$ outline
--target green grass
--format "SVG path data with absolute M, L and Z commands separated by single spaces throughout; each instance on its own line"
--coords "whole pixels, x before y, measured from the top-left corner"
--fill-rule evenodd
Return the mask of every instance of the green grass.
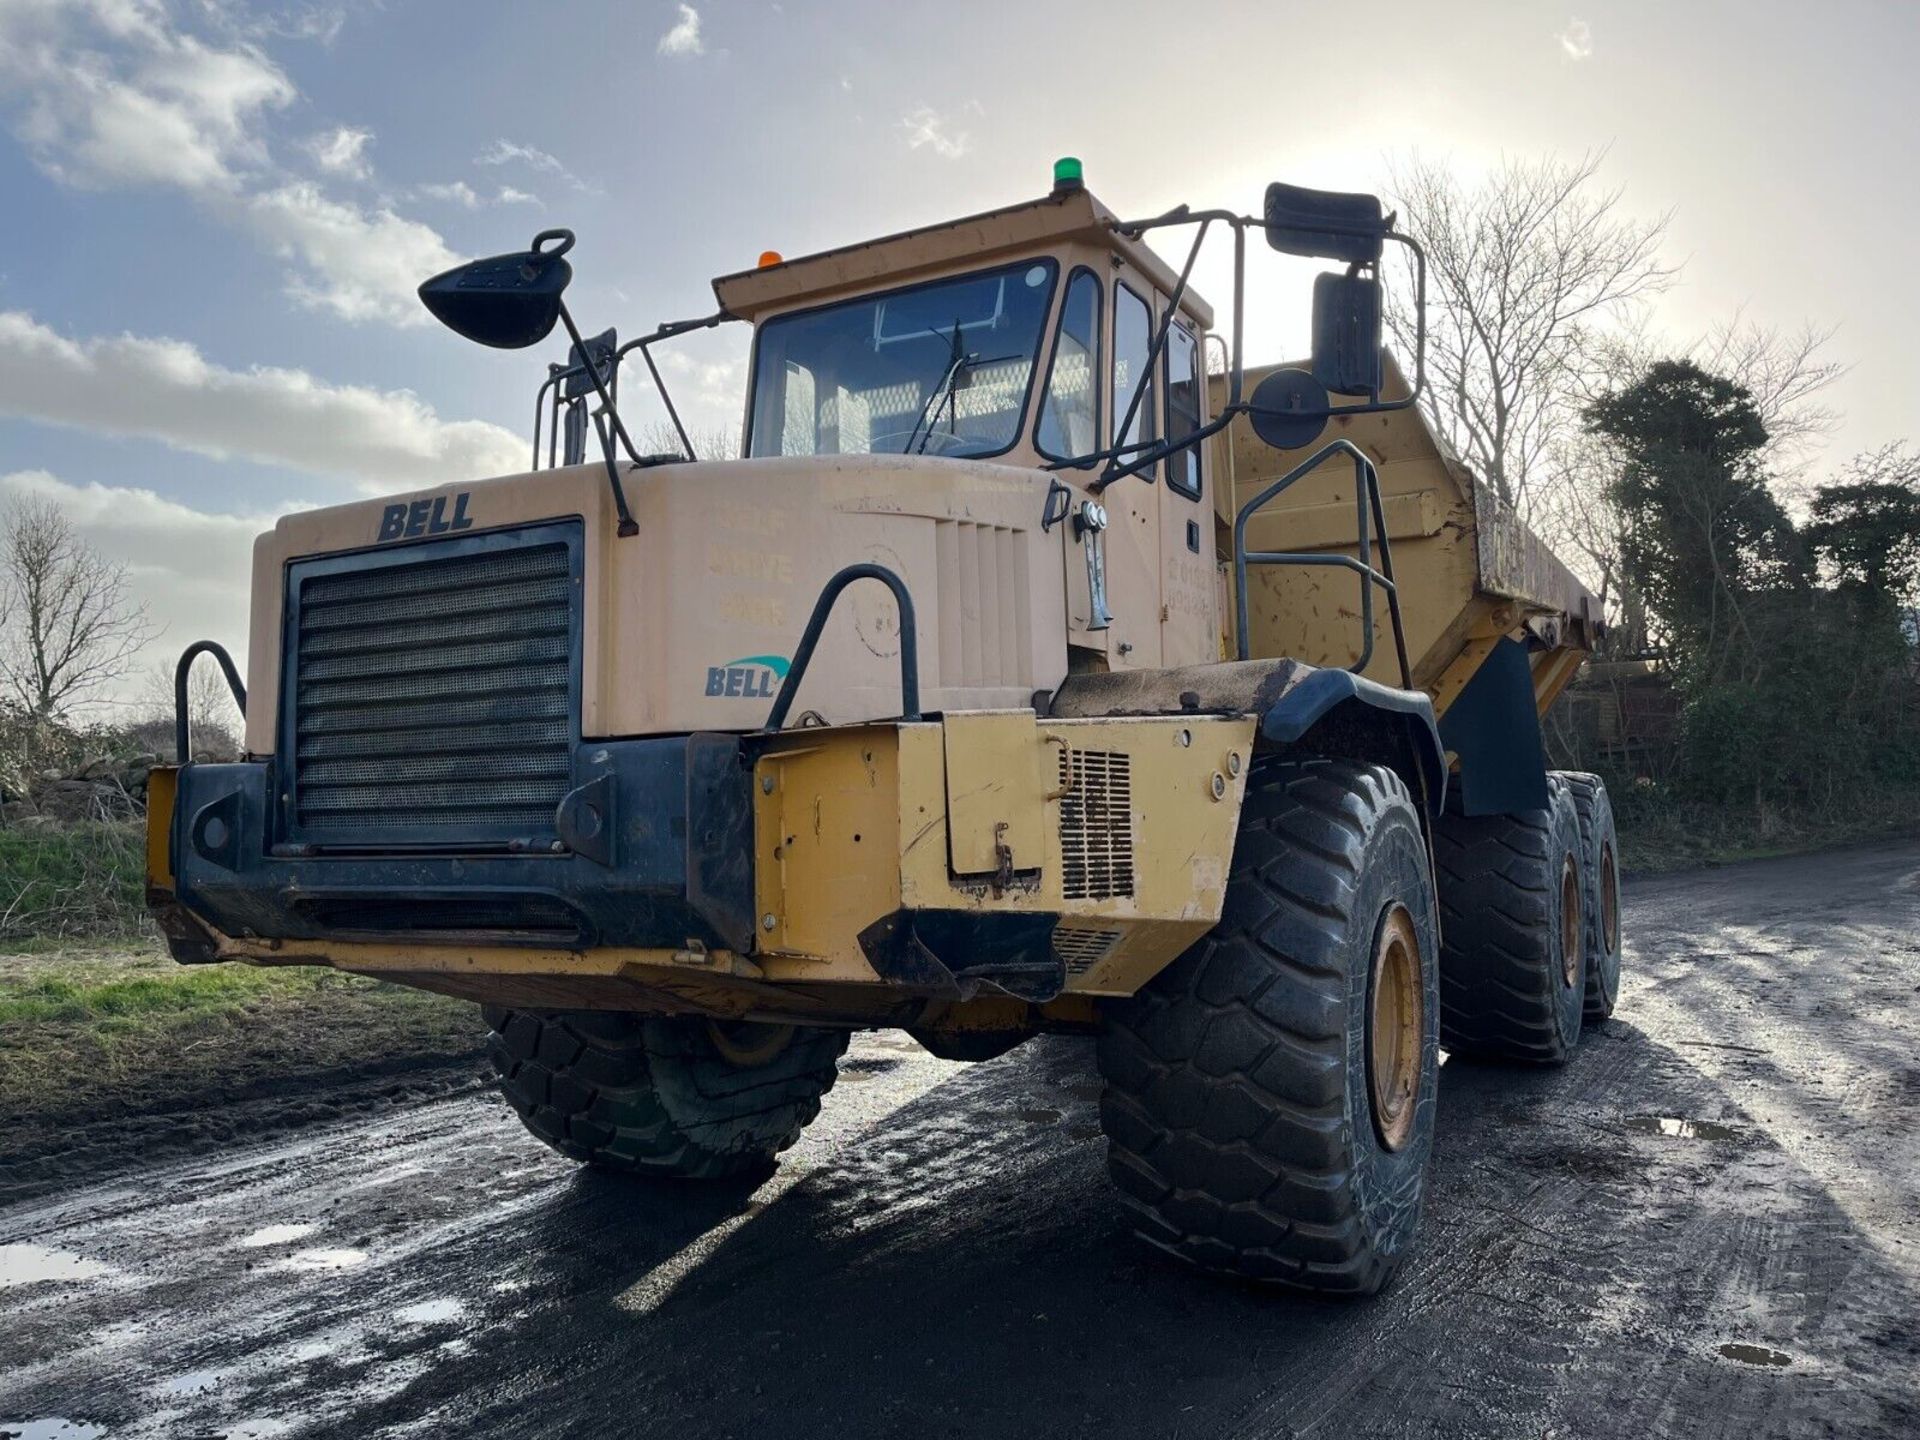
M 1706 866 L 1782 856 L 1920 835 L 1920 801 L 1904 789 L 1859 795 L 1847 810 L 1817 813 L 1748 808 L 1733 809 L 1690 801 L 1655 788 L 1610 784 L 1619 833 L 1621 867 L 1629 874 L 1671 873 Z
M 12 943 L 35 938 L 102 938 L 129 939 L 150 933 L 144 911 L 144 831 L 138 824 L 80 824 L 45 828 L 0 828 L 0 942 Z
M 155 940 L 107 945 L 52 944 L 43 940 L 0 947 L 0 1116 L 0 1172 L 9 1151 L 57 1151 L 76 1130 L 107 1135 L 110 1146 L 138 1139 L 140 1114 L 202 1111 L 215 1116 L 237 1096 L 309 1094 L 324 1104 L 352 1082 L 434 1065 L 480 1069 L 476 1048 L 482 1024 L 473 1004 L 321 967 L 183 966 L 173 961 Z

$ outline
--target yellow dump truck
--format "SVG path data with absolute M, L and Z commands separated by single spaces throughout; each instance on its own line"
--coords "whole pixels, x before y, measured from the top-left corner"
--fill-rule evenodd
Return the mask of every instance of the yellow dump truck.
M 1203 1267 L 1319 1290 L 1372 1292 L 1409 1252 L 1432 1140 L 1438 1050 L 1558 1063 L 1614 1001 L 1619 949 L 1611 812 L 1597 780 L 1545 771 L 1538 720 L 1602 629 L 1598 603 L 1438 441 L 1420 415 L 1421 354 L 1403 371 L 1380 347 L 1383 255 L 1402 246 L 1422 291 L 1425 261 L 1373 198 L 1271 186 L 1262 214 L 1187 210 L 1130 222 L 1104 208 L 1065 161 L 1044 198 L 795 260 L 773 255 L 714 282 L 718 310 L 629 341 L 581 334 L 565 304 L 570 232 L 429 279 L 421 298 L 453 330 L 489 346 L 533 346 L 563 324 L 570 349 L 544 376 L 529 471 L 285 517 L 255 545 L 248 679 L 218 645 L 192 646 L 179 667 L 181 764 L 150 782 L 149 900 L 180 961 L 327 965 L 479 1001 L 504 1092 L 536 1137 L 585 1164 L 697 1178 L 763 1167 L 816 1116 L 852 1030 L 899 1027 L 941 1057 L 984 1061 L 1043 1031 L 1096 1036 L 1111 1168 L 1128 1219 L 1146 1240 Z M 619 412 L 622 370 L 661 379 L 651 347 L 726 322 L 753 329 L 740 460 L 639 453 Z M 1250 373 L 1241 350 L 1247 237 L 1336 264 L 1316 279 L 1312 359 Z M 189 665 L 211 652 L 245 710 L 245 760 L 192 764 L 184 698 Z M 1188 281 L 1207 239 L 1233 247 L 1235 297 L 1223 326 Z M 1155 234 L 1190 240 L 1178 269 L 1147 244 Z

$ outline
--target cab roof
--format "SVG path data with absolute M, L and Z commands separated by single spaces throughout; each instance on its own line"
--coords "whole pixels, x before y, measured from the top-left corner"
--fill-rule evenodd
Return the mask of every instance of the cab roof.
M 989 262 L 998 257 L 1076 241 L 1100 246 L 1122 257 L 1169 295 L 1178 283 L 1177 273 L 1145 244 L 1120 232 L 1118 219 L 1088 191 L 1076 188 L 1007 207 L 715 278 L 712 287 L 723 311 L 751 323 L 764 313 L 805 302 L 874 288 L 880 282 L 910 283 L 915 277 L 974 260 Z M 1212 308 L 1189 287 L 1180 308 L 1204 330 L 1212 325 Z

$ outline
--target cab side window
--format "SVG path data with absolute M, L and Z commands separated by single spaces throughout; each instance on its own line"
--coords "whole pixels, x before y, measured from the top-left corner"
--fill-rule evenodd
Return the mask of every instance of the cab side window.
M 1036 434 L 1036 447 L 1051 460 L 1076 460 L 1100 450 L 1101 396 L 1100 337 L 1103 294 L 1099 279 L 1084 267 L 1072 274 L 1063 303 Z
M 1200 429 L 1201 404 L 1199 387 L 1203 380 L 1199 370 L 1197 342 L 1191 332 L 1177 323 L 1169 329 L 1166 351 L 1166 439 L 1175 445 Z M 1167 460 L 1167 480 L 1170 487 L 1194 500 L 1201 496 L 1201 464 L 1197 446 L 1189 446 L 1170 455 Z
M 1151 374 L 1147 363 L 1153 335 L 1152 315 L 1148 303 L 1123 284 L 1116 287 L 1114 330 L 1114 405 L 1116 426 L 1125 417 L 1137 391 L 1143 393 L 1124 436 L 1116 437 L 1116 444 L 1129 447 L 1149 444 L 1157 438 L 1157 414 Z M 1124 467 L 1133 457 L 1125 452 L 1117 460 Z M 1152 479 L 1150 470 L 1141 478 Z

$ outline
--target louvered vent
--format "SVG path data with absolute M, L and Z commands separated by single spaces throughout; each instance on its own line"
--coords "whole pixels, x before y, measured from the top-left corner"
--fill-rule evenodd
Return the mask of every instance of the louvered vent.
M 298 636 L 287 679 L 292 715 L 293 832 L 323 844 L 440 843 L 552 837 L 556 805 L 569 788 L 570 753 L 576 730 L 573 685 L 577 598 L 570 545 L 555 527 L 541 527 L 545 543 L 422 546 L 405 560 L 378 551 L 363 568 L 343 568 L 338 560 L 291 578 Z
M 943 518 L 935 525 L 939 638 L 938 684 L 945 687 L 1029 687 L 1033 684 L 1027 531 Z
M 1059 760 L 1060 812 L 1063 892 L 1066 899 L 1107 899 L 1133 896 L 1134 882 L 1130 757 L 1122 752 L 1062 749 Z
M 1054 932 L 1054 948 L 1070 975 L 1084 975 L 1112 952 L 1120 937 L 1119 932 L 1085 929 L 1057 926 Z

